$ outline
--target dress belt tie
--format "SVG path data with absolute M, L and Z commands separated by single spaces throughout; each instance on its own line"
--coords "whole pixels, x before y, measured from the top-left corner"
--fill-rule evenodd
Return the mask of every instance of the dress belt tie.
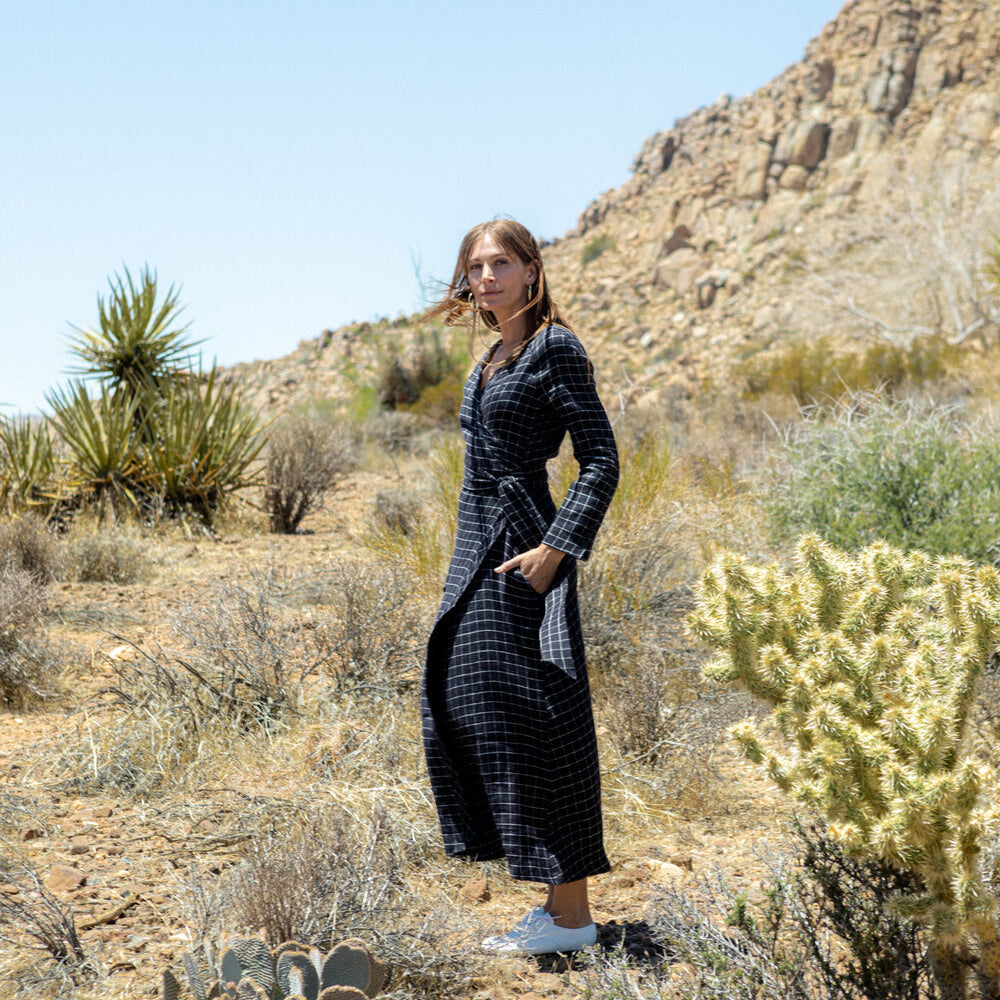
M 474 494 L 496 497 L 509 524 L 525 545 L 531 547 L 539 544 L 548 528 L 547 524 L 532 496 L 533 491 L 548 493 L 548 480 L 544 469 L 536 472 L 495 476 L 490 474 L 466 472 L 463 489 Z
M 527 473 L 495 475 L 481 472 L 474 473 L 466 471 L 461 488 L 474 494 L 481 495 L 498 496 L 503 488 L 509 489 L 513 487 L 520 486 L 529 490 L 536 488 L 548 490 L 548 477 L 546 471 L 543 469 L 536 472 Z

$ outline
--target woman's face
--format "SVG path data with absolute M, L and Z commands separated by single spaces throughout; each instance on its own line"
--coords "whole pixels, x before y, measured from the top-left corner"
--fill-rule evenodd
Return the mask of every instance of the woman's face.
M 467 264 L 467 280 L 477 305 L 481 309 L 491 311 L 500 323 L 524 307 L 528 300 L 528 288 L 537 278 L 537 269 L 533 264 L 525 263 L 516 255 L 507 253 L 492 235 L 486 234 L 473 245 Z

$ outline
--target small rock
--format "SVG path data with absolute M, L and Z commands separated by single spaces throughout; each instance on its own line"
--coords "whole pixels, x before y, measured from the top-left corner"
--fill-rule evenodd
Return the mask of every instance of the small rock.
M 78 888 L 86 883 L 86 875 L 78 869 L 69 866 L 56 864 L 50 870 L 47 886 L 50 890 L 58 892 L 67 892 Z
M 88 842 L 71 843 L 69 851 L 71 855 L 80 856 L 89 854 L 93 846 Z
M 114 809 L 112 806 L 106 805 L 93 809 L 92 814 L 95 818 L 107 818 L 113 815 Z
M 39 827 L 24 827 L 20 832 L 20 839 L 23 841 L 30 841 L 42 838 L 45 836 L 45 831 Z
M 460 891 L 461 897 L 468 902 L 484 902 L 490 900 L 490 892 L 486 878 L 475 878 L 470 880 L 464 885 Z
M 13 884 L 0 884 L 0 894 L 9 895 L 17 895 L 20 891 L 20 887 Z
M 684 869 L 690 872 L 693 872 L 693 859 L 688 855 L 675 855 L 669 858 L 671 864 Z

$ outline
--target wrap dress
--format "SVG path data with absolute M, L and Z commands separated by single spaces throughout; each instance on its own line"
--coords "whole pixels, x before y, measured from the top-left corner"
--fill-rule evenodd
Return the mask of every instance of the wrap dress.
M 437 618 L 428 643 L 421 701 L 425 754 L 447 854 L 482 860 L 506 857 L 512 877 L 558 885 L 610 870 L 603 844 L 598 758 L 576 588 L 576 560 L 587 558 L 618 481 L 618 458 L 612 429 L 596 391 L 590 363 L 575 333 L 553 324 L 533 337 L 516 361 L 500 367 L 483 388 L 479 364 L 465 384 L 459 419 L 466 445 L 464 479 L 459 499 L 456 541 Z M 543 542 L 566 553 L 547 592 L 538 594 L 517 570 L 497 575 L 496 565 Z M 568 430 L 580 473 L 557 510 L 548 489 L 546 461 L 555 456 Z

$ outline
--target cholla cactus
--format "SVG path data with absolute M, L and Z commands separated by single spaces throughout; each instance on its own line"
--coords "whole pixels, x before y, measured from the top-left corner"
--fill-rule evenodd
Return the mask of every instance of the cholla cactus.
M 898 900 L 899 911 L 920 922 L 931 933 L 933 965 L 944 997 L 965 997 L 965 938 L 979 938 L 978 972 L 984 997 L 1000 997 L 1000 951 L 995 914 L 996 902 L 981 878 L 977 860 L 987 831 L 996 827 L 1000 812 L 995 804 L 996 774 L 963 751 L 976 680 L 1000 634 L 1000 574 L 957 558 L 937 559 L 875 543 L 853 557 L 835 550 L 810 534 L 796 546 L 797 571 L 790 576 L 776 566 L 754 567 L 732 553 L 723 553 L 705 573 L 688 627 L 719 652 L 703 669 L 709 680 L 740 683 L 773 706 L 773 719 L 784 739 L 780 747 L 750 721 L 731 730 L 747 757 L 765 768 L 778 787 L 826 817 L 830 836 L 852 855 L 877 858 L 920 877 L 925 891 Z

